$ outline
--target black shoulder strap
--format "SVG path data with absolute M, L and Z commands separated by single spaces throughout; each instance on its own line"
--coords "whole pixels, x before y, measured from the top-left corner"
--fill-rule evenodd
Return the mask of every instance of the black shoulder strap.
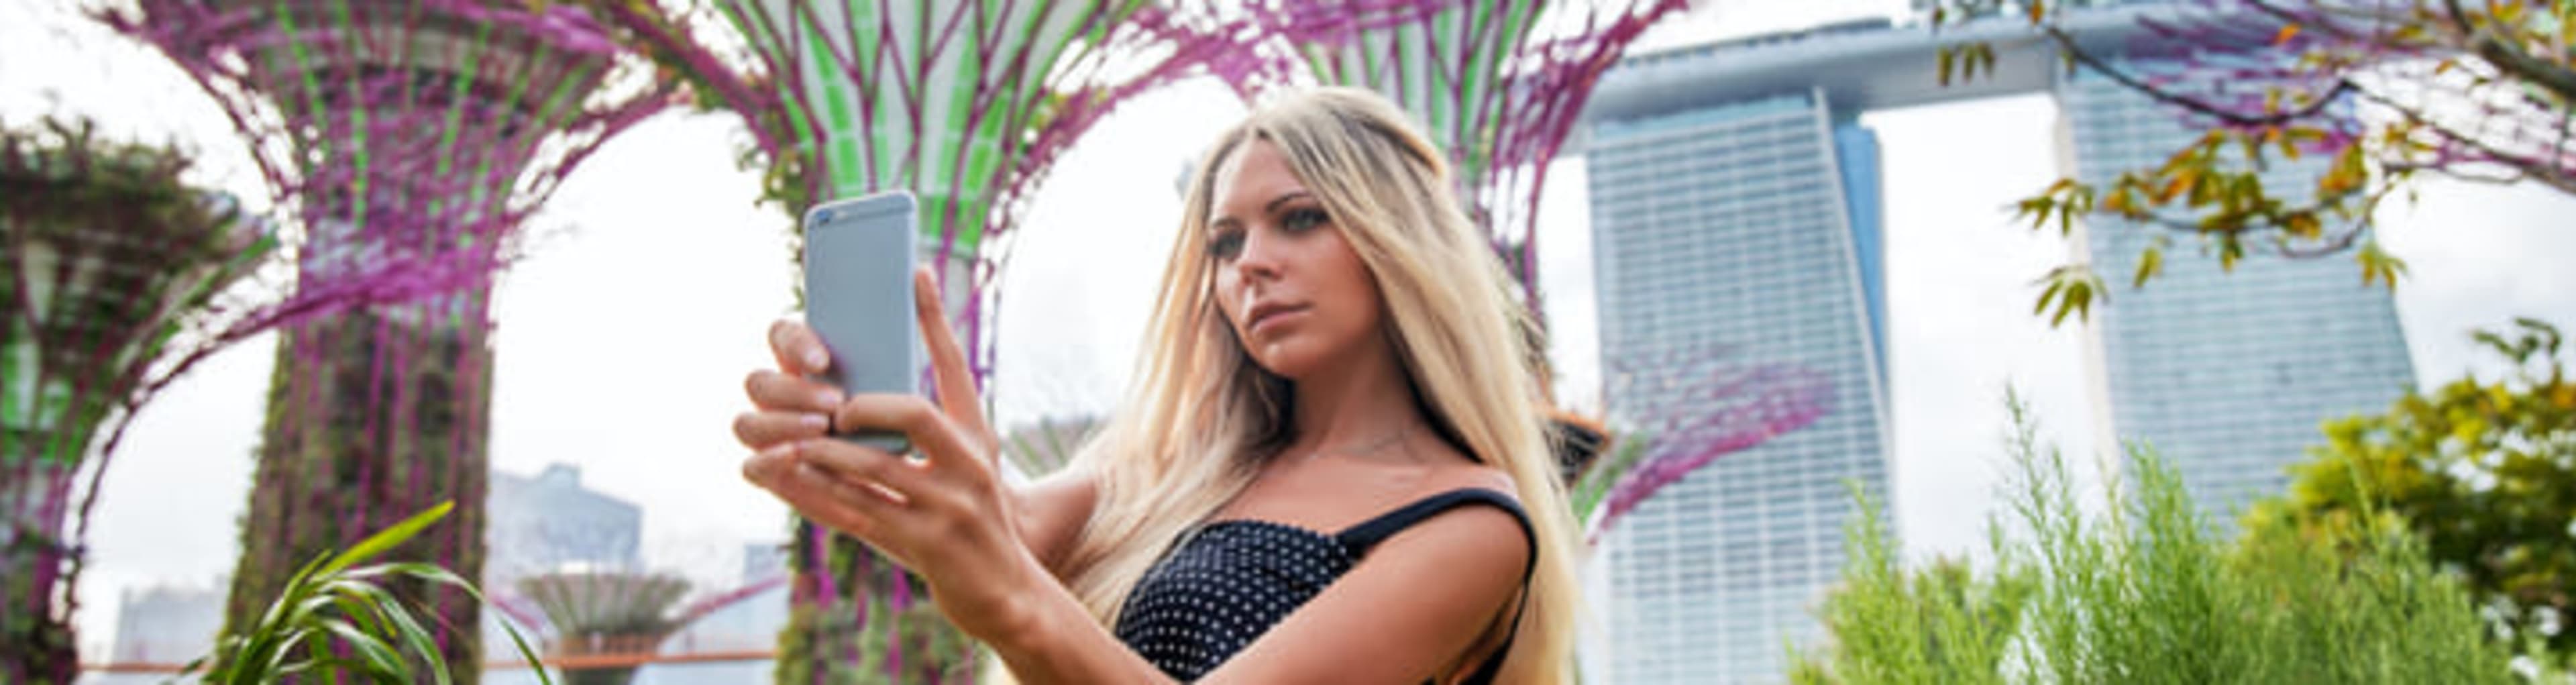
M 1377 544 L 1414 525 L 1456 507 L 1477 504 L 1493 506 L 1504 510 L 1518 522 L 1535 549 L 1535 537 L 1523 509 L 1511 498 L 1494 490 L 1482 488 L 1463 488 L 1437 494 L 1411 503 L 1403 507 L 1344 529 L 1335 537 L 1349 547 L 1355 556 L 1363 555 Z
M 1480 504 L 1497 507 L 1510 514 L 1519 525 L 1530 550 L 1529 560 L 1524 569 L 1521 585 L 1505 638 L 1496 649 L 1464 683 L 1482 684 L 1492 682 L 1509 653 L 1528 599 L 1528 584 L 1533 574 L 1539 549 L 1534 530 L 1524 510 L 1513 499 L 1494 490 L 1482 488 L 1464 488 L 1434 495 L 1351 527 L 1335 536 L 1357 556 L 1363 556 L 1377 544 L 1415 524 L 1456 507 Z

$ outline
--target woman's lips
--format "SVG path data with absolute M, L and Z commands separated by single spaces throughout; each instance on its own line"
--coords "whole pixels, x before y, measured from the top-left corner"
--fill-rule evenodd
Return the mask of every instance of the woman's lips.
M 1259 335 L 1277 328 L 1306 313 L 1308 307 L 1296 306 L 1267 311 L 1252 321 L 1248 328 L 1248 334 Z

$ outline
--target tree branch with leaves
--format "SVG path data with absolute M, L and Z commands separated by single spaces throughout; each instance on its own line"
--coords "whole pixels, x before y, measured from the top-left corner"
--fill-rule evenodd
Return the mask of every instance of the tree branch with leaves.
M 1943 0 L 1932 11 L 1934 31 L 1980 21 L 2022 21 L 2054 48 L 2068 74 L 2103 78 L 2169 109 L 2202 134 L 2158 163 L 2097 182 L 2068 177 L 2015 204 L 2016 217 L 2069 234 L 2079 217 L 2121 220 L 2195 238 L 2229 270 L 2257 249 L 2295 259 L 2349 254 L 2359 265 L 2363 285 L 2395 286 L 2406 266 L 2373 239 L 2376 211 L 2391 196 L 2412 196 L 2422 175 L 2487 183 L 2531 183 L 2576 196 L 2576 21 L 2576 3 L 2565 0 L 2422 0 L 2358 3 L 2323 0 L 2188 0 L 2138 10 L 2143 36 L 2115 43 L 2086 34 L 2069 19 L 2119 3 L 2084 0 Z M 2082 264 L 2051 272 L 2037 309 L 2082 317 L 2102 294 L 2101 277 Z M 1966 41 L 1942 48 L 1937 70 L 1944 85 L 1992 74 L 1998 53 L 1987 41 Z M 2129 282 L 2140 288 L 2161 273 L 2171 236 L 2159 236 L 2146 247 Z M 2312 180 L 2284 181 L 2265 172 L 2314 156 L 2328 160 Z

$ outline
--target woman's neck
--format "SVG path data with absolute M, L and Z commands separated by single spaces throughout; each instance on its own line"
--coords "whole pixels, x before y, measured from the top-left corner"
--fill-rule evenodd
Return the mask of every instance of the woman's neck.
M 1390 343 L 1381 343 L 1308 378 L 1295 380 L 1294 413 L 1296 436 L 1286 453 L 1318 455 L 1340 452 L 1350 456 L 1374 459 L 1402 459 L 1405 450 L 1384 449 L 1409 440 L 1412 433 L 1420 433 L 1424 419 Z

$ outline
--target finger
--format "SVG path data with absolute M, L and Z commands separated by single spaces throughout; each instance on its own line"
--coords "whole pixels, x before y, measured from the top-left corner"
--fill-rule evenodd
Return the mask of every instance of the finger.
M 756 408 L 766 411 L 799 412 L 829 414 L 846 398 L 843 392 L 831 385 L 777 371 L 761 370 L 750 373 L 745 380 L 745 390 Z
M 790 443 L 759 452 L 744 462 L 743 471 L 745 479 L 773 493 L 800 515 L 845 533 L 873 542 L 885 521 L 895 515 L 896 504 L 873 490 L 848 483 L 801 459 L 796 444 Z
M 898 394 L 865 394 L 853 396 L 841 404 L 835 418 L 840 429 L 846 432 L 875 429 L 903 433 L 926 458 L 929 472 L 955 474 L 990 474 L 977 442 L 971 442 L 948 417 L 919 396 Z M 969 464 L 973 465 L 973 471 L 959 471 Z
M 798 321 L 782 319 L 773 323 L 768 333 L 769 345 L 780 370 L 799 376 L 817 374 L 828 370 L 830 363 L 829 351 L 811 328 Z
M 901 456 L 870 447 L 834 439 L 802 440 L 796 448 L 799 459 L 852 486 L 878 486 L 889 492 L 896 501 L 909 503 L 931 488 L 921 467 Z
M 932 364 L 936 392 L 943 409 L 951 419 L 989 449 L 997 442 L 982 413 L 979 395 L 964 352 L 947 318 L 937 281 L 928 267 L 916 268 L 915 279 L 916 312 Z
M 825 436 L 829 433 L 829 413 L 812 412 L 762 411 L 740 413 L 733 424 L 734 433 L 742 444 L 755 450 L 763 450 L 778 444 Z

